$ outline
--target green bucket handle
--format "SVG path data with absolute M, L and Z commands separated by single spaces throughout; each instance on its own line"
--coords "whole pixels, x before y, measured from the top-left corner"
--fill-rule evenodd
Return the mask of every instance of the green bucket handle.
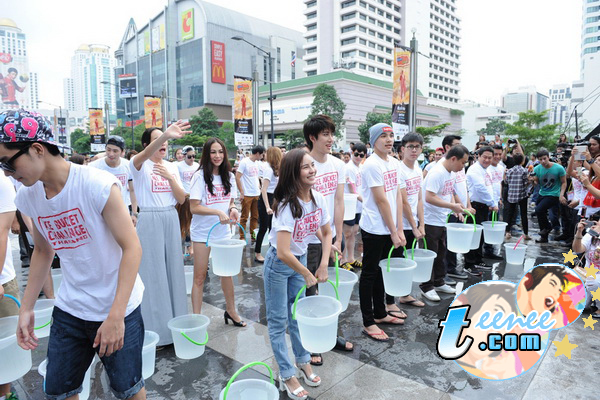
M 207 344 L 209 336 L 207 330 L 205 341 L 201 343 L 195 341 L 189 337 L 186 333 L 182 332 L 181 333 L 182 336 L 192 343 L 198 346 L 203 346 Z
M 414 260 L 414 253 L 415 247 L 418 242 L 418 240 L 416 237 L 413 241 L 412 246 L 412 260 Z M 424 249 L 427 250 L 427 242 L 425 237 L 422 238 L 422 239 L 424 243 Z M 406 248 L 405 249 L 405 258 L 407 254 Z M 389 273 L 389 270 L 388 271 Z
M 4 297 L 6 297 L 12 300 L 16 303 L 17 307 L 20 308 L 21 306 L 21 304 L 19 300 L 15 297 L 9 294 L 5 294 Z M 49 325 L 53 322 L 53 319 L 51 317 L 50 321 L 43 325 L 38 327 L 34 327 L 34 330 L 38 330 L 43 328 Z
M 395 249 L 395 248 L 396 247 L 392 246 L 389 252 L 387 260 L 387 271 L 389 274 L 390 270 L 390 261 L 392 253 Z M 405 246 L 403 246 L 404 248 L 404 254 L 406 255 L 408 252 Z M 414 258 L 414 252 L 413 254 L 413 260 Z
M 266 363 L 262 362 L 252 362 L 242 367 L 236 371 L 232 377 L 231 377 L 226 386 L 223 395 L 223 400 L 226 400 L 227 396 L 229 390 L 231 385 L 240 373 L 249 368 L 257 365 L 261 365 L 265 366 L 268 370 L 270 375 L 270 383 L 274 386 L 273 372 L 271 368 Z
M 210 247 L 209 246 L 208 244 L 209 242 L 210 235 L 213 229 L 221 224 L 222 223 L 218 222 L 211 227 L 207 236 L 206 244 L 206 247 Z M 242 230 L 246 239 L 246 244 L 249 244 L 248 239 L 248 237 L 244 228 L 240 223 L 237 223 L 237 224 Z
M 492 213 L 491 223 L 492 221 L 492 229 L 494 226 L 495 222 L 499 221 L 498 220 L 497 213 L 498 212 L 494 211 Z
M 464 209 L 463 212 L 469 215 L 463 219 L 465 220 L 462 222 L 466 225 L 468 216 L 470 216 L 471 217 L 473 221 L 474 231 L 476 232 L 477 230 L 476 225 L 476 221 L 475 216 L 468 211 L 469 210 Z M 453 214 L 455 214 L 452 212 L 447 215 L 446 223 L 448 223 L 449 219 L 449 217 Z
M 299 291 L 297 294 L 293 305 L 292 316 L 293 319 L 296 320 L 296 306 L 301 294 L 306 290 L 307 286 L 305 284 Z M 336 298 L 339 302 L 339 295 L 338 290 L 334 283 L 330 280 L 326 281 L 328 282 L 333 286 L 336 296 Z

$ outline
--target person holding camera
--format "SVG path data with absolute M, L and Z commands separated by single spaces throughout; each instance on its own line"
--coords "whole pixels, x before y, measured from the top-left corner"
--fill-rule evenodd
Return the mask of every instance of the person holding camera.
M 536 155 L 541 164 L 534 168 L 534 175 L 533 179 L 535 183 L 540 185 L 539 198 L 535 210 L 540 229 L 540 239 L 536 240 L 537 243 L 548 243 L 548 236 L 551 231 L 552 226 L 548 219 L 548 209 L 558 206 L 559 203 L 566 204 L 567 200 L 564 196 L 566 188 L 566 172 L 563 166 L 550 161 L 550 157 L 549 152 L 543 148 Z
M 577 253 L 585 253 L 585 258 L 587 266 L 591 266 L 600 265 L 600 222 L 588 221 L 584 219 L 577 224 L 577 228 L 572 247 L 573 251 Z M 595 278 L 591 277 L 587 277 L 585 284 L 587 295 L 586 304 L 585 308 L 589 308 L 593 305 L 594 310 L 591 314 L 593 318 L 600 318 L 600 302 L 597 300 L 593 301 L 591 293 L 600 288 L 600 273 L 598 273 Z M 587 232 L 584 236 L 583 231 L 588 228 Z

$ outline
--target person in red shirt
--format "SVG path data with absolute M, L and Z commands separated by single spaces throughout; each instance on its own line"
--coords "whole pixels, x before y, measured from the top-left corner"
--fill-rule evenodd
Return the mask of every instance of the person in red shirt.
M 4 78 L 0 73 L 0 91 L 2 94 L 2 100 L 4 105 L 13 108 L 20 106 L 15 96 L 17 91 L 24 93 L 25 87 L 19 87 L 15 81 L 18 74 L 17 69 L 13 68 L 8 68 L 8 75 Z

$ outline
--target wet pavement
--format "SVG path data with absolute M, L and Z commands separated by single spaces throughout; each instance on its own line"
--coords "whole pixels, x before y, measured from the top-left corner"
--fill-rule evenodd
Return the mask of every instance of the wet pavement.
M 332 351 L 324 355 L 324 366 L 314 368 L 322 379 L 322 386 L 308 390 L 313 398 L 326 400 L 333 399 L 512 399 L 600 399 L 593 387 L 600 358 L 600 333 L 585 328 L 581 318 L 569 326 L 550 335 L 550 340 L 560 340 L 568 333 L 570 342 L 580 345 L 573 350 L 571 361 L 564 356 L 554 357 L 555 347 L 552 343 L 538 364 L 521 376 L 507 381 L 491 381 L 474 377 L 465 372 L 454 362 L 443 360 L 437 355 L 436 346 L 439 330 L 438 325 L 454 296 L 441 294 L 442 302 L 434 303 L 425 300 L 425 308 L 402 306 L 408 317 L 404 326 L 384 327 L 391 340 L 385 343 L 374 342 L 361 334 L 361 317 L 358 299 L 358 285 L 355 286 L 348 310 L 340 315 L 339 326 L 344 336 L 355 344 L 354 352 Z M 241 275 L 234 278 L 238 311 L 249 326 L 240 328 L 224 324 L 223 315 L 225 304 L 218 277 L 209 272 L 205 289 L 203 313 L 211 318 L 208 343 L 205 354 L 194 360 L 177 359 L 171 346 L 157 353 L 156 372 L 146 382 L 149 399 L 219 399 L 219 393 L 236 370 L 248 362 L 263 361 L 277 371 L 268 338 L 262 281 L 262 265 L 254 263 L 253 247 L 246 247 Z M 464 288 L 483 280 L 498 279 L 517 282 L 529 267 L 546 262 L 563 262 L 562 254 L 570 248 L 555 242 L 536 244 L 533 240 L 526 243 L 528 247 L 524 267 L 498 262 L 481 278 L 470 277 Z M 42 380 L 36 368 L 44 360 L 48 338 L 44 338 L 33 354 L 33 369 L 14 384 L 20 399 L 43 399 Z M 90 399 L 112 399 L 107 378 L 99 362 L 94 368 Z M 240 378 L 256 377 L 267 380 L 268 374 L 264 368 L 254 367 L 241 374 Z M 13 237 L 13 253 L 17 270 L 21 271 L 16 241 Z M 413 286 L 413 295 L 421 297 L 416 282 Z M 23 268 L 22 277 L 26 279 L 27 270 Z M 532 236 L 537 237 L 535 223 Z M 288 399 L 283 392 L 279 398 Z

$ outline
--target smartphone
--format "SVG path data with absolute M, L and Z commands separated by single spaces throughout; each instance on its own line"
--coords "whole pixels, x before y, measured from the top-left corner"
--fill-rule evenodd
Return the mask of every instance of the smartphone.
M 595 222 L 593 221 L 587 221 L 585 225 L 585 229 L 589 229 L 595 225 Z
M 584 154 L 587 150 L 587 146 L 575 146 L 574 149 L 577 149 L 577 153 L 574 154 L 574 160 L 579 161 L 585 160 L 585 154 Z

